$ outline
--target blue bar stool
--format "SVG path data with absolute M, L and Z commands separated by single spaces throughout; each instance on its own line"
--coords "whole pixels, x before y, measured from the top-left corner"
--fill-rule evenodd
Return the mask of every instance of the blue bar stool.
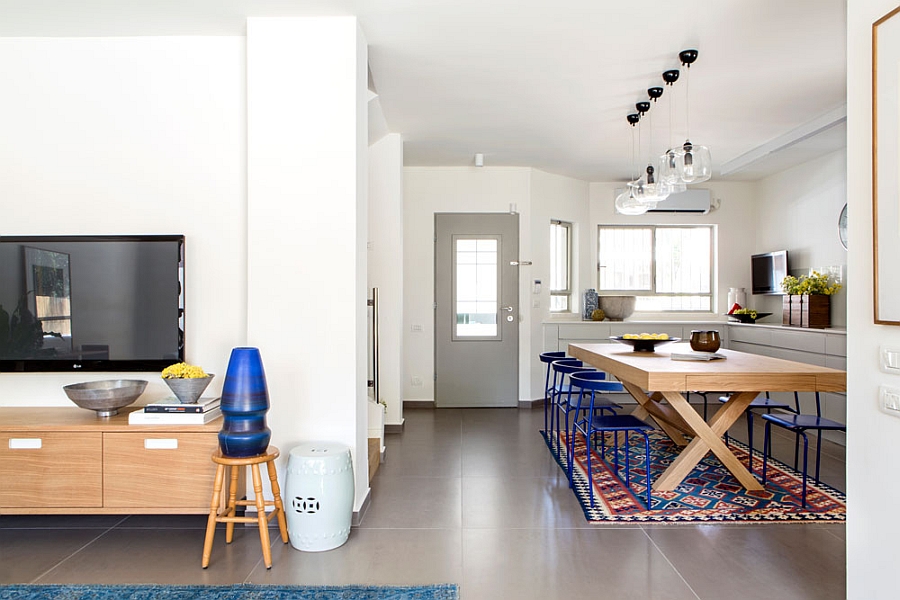
M 565 358 L 565 352 L 561 351 L 554 351 L 552 352 L 544 352 L 539 355 L 540 361 L 545 364 L 544 404 L 544 431 L 549 434 L 549 423 L 550 405 L 552 397 L 550 382 L 551 368 L 551 363 L 556 360 L 560 360 Z
M 819 484 L 819 474 L 821 451 L 822 431 L 829 430 L 846 432 L 846 426 L 841 423 L 822 417 L 819 392 L 815 392 L 816 414 L 786 414 L 776 413 L 761 415 L 766 422 L 764 446 L 768 448 L 770 440 L 770 426 L 774 424 L 802 436 L 804 442 L 803 461 L 802 508 L 806 507 L 807 488 L 808 442 L 806 431 L 811 429 L 817 431 L 816 465 L 815 480 Z M 763 472 L 762 477 L 763 485 L 766 481 L 768 454 L 764 452 Z M 797 392 L 794 392 L 799 413 L 799 400 Z M 796 448 L 795 450 L 795 469 L 796 467 Z
M 607 381 L 603 372 L 588 372 L 586 373 L 573 373 L 570 377 L 571 385 L 574 389 L 580 404 L 586 395 L 589 399 L 588 409 L 581 421 L 576 417 L 569 436 L 569 449 L 568 474 L 571 484 L 574 458 L 574 443 L 576 432 L 580 432 L 585 436 L 586 458 L 589 486 L 590 506 L 594 507 L 593 476 L 591 464 L 591 451 L 594 433 L 601 433 L 601 448 L 600 455 L 605 462 L 605 433 L 610 432 L 614 433 L 614 473 L 619 477 L 618 437 L 619 432 L 624 432 L 625 464 L 625 485 L 630 488 L 629 453 L 629 433 L 636 432 L 643 436 L 645 449 L 646 483 L 646 495 L 647 509 L 651 508 L 651 458 L 648 432 L 655 428 L 632 415 L 595 415 L 594 410 L 598 395 L 603 392 L 620 391 L 624 388 L 621 383 Z

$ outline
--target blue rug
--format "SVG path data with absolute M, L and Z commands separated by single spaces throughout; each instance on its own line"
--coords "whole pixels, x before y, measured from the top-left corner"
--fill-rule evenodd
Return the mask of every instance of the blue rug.
M 121 586 L 89 585 L 20 585 L 0 586 L 0 600 L 186 600 L 205 599 L 214 600 L 458 600 L 458 587 L 452 584 L 420 586 L 278 586 L 244 584 L 231 586 L 191 586 L 133 585 Z

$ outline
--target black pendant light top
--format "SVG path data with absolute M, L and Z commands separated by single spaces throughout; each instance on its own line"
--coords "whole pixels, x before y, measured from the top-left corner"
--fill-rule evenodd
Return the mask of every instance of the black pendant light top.
M 679 77 L 680 71 L 676 69 L 668 70 L 662 73 L 662 77 L 666 84 L 667 85 L 673 85 L 677 81 Z
M 664 91 L 664 87 L 652 87 L 647 90 L 648 94 L 652 101 L 656 102 L 662 95 Z
M 642 115 L 650 110 L 650 103 L 646 101 L 638 102 L 635 105 L 638 112 Z
M 641 117 L 640 114 L 634 113 L 627 115 L 627 119 L 628 123 L 634 126 L 639 122 Z
M 681 61 L 683 66 L 690 68 L 690 65 L 696 61 L 698 57 L 698 51 L 695 49 L 687 49 L 679 52 L 679 58 Z

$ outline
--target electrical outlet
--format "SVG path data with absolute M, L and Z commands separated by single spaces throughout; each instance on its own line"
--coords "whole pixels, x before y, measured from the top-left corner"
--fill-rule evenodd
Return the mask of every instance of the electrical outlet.
M 412 376 L 411 379 L 411 385 L 414 386 L 422 386 L 423 384 L 422 378 L 418 376 Z

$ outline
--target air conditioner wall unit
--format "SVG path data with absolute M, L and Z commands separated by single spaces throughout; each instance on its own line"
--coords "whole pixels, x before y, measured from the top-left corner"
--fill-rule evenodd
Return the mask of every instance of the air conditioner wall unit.
M 706 214 L 710 212 L 711 208 L 711 192 L 707 189 L 689 189 L 685 191 L 670 195 L 667 199 L 658 203 L 656 208 L 648 211 L 654 213 L 683 213 Z M 616 192 L 616 197 L 623 191 L 619 188 Z

